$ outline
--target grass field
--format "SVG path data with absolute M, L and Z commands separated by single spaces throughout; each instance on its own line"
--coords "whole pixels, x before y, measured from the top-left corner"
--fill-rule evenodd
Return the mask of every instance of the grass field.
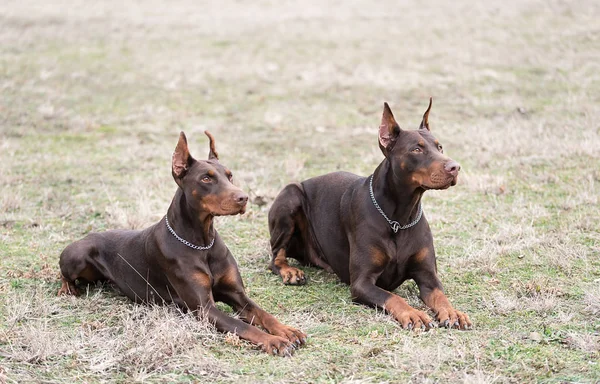
M 600 2 L 589 0 L 575 1 L 415 2 L 226 1 L 200 5 L 192 1 L 56 1 L 4 0 L 0 5 L 0 382 L 246 382 L 333 383 L 464 382 L 469 383 L 600 382 Z M 440 275 L 453 304 L 470 315 L 476 328 L 467 332 L 441 329 L 420 333 L 404 331 L 387 315 L 351 302 L 349 288 L 324 271 L 307 267 L 308 286 L 286 287 L 266 269 L 269 258 L 267 211 L 278 191 L 289 182 L 341 169 L 368 176 L 383 158 L 377 146 L 377 133 L 383 102 L 388 100 L 401 127 L 416 129 L 430 96 L 434 97 L 430 123 L 447 154 L 463 165 L 458 185 L 448 190 L 426 192 L 423 208 L 434 233 Z M 224 335 L 173 308 L 152 308 L 132 304 L 108 287 L 91 287 L 83 298 L 58 297 L 58 256 L 65 245 L 89 232 L 115 228 L 141 228 L 162 218 L 177 187 L 170 176 L 170 158 L 180 130 L 186 131 L 192 155 L 203 159 L 209 152 L 203 129 L 213 132 L 221 159 L 254 202 L 243 216 L 218 218 L 215 225 L 237 259 L 250 297 L 284 322 L 307 332 L 310 342 L 290 359 L 267 356 L 233 335 Z M 411 281 L 397 290 L 413 305 L 425 310 Z

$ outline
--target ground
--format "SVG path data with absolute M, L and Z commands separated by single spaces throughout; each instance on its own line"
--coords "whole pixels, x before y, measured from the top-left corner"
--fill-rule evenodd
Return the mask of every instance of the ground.
M 600 382 L 600 44 L 600 3 L 590 0 L 577 1 L 423 2 L 220 1 L 215 3 L 143 1 L 7 1 L 0 6 L 0 382 L 320 382 L 388 383 L 405 382 Z M 383 158 L 377 146 L 377 130 L 384 100 L 389 102 L 402 128 L 416 129 L 431 95 L 434 99 L 429 123 L 448 154 L 463 165 L 458 185 L 448 190 L 426 192 L 423 207 L 434 234 L 439 273 L 451 302 L 471 316 L 476 328 L 468 332 L 440 329 L 419 333 L 404 331 L 386 314 L 352 303 L 348 287 L 322 270 L 306 268 L 310 283 L 302 287 L 286 287 L 265 268 L 270 257 L 266 216 L 273 199 L 286 183 L 340 169 L 368 176 Z M 233 335 L 225 335 L 175 309 L 134 305 L 107 287 L 90 287 L 81 298 L 58 297 L 58 257 L 64 246 L 89 232 L 115 228 L 141 228 L 162 218 L 176 187 L 170 175 L 170 158 L 181 129 L 187 133 L 192 154 L 201 159 L 209 154 L 204 128 L 215 134 L 220 160 L 234 171 L 235 182 L 250 194 L 252 203 L 244 216 L 218 218 L 215 225 L 238 260 L 249 295 L 284 322 L 302 329 L 309 334 L 309 343 L 291 358 L 269 357 Z M 425 311 L 414 283 L 406 282 L 397 292 Z

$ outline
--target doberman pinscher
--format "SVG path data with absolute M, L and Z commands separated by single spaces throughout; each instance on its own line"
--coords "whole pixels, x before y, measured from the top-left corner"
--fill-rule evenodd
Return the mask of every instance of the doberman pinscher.
M 422 301 L 435 312 L 437 320 L 442 326 L 469 329 L 472 323 L 466 314 L 454 309 L 444 294 L 438 275 L 432 235 L 421 206 L 422 195 L 428 189 L 445 189 L 456 184 L 460 165 L 442 153 L 442 146 L 431 133 L 428 120 L 431 104 L 431 99 L 418 130 L 410 131 L 402 130 L 395 120 L 389 106 L 385 103 L 379 133 L 379 146 L 385 158 L 371 176 L 365 178 L 346 172 L 336 172 L 287 185 L 276 198 L 269 213 L 269 225 L 272 251 L 271 270 L 282 277 L 284 284 L 301 285 L 307 282 L 302 270 L 289 266 L 286 258 L 291 257 L 306 265 L 313 265 L 334 273 L 344 282 L 350 285 L 353 301 L 382 308 L 389 313 L 405 328 L 429 328 L 434 325 L 428 315 L 409 306 L 405 300 L 391 292 L 408 279 L 413 279 L 418 285 Z
M 208 161 L 196 160 L 190 155 L 185 134 L 181 132 L 172 160 L 172 175 L 178 187 L 165 218 L 143 231 L 117 230 L 89 234 L 84 238 L 67 246 L 60 256 L 62 283 L 59 294 L 78 294 L 75 283 L 77 279 L 87 282 L 110 281 L 134 302 L 166 303 L 171 302 L 186 310 L 196 311 L 199 317 L 207 318 L 219 331 L 235 333 L 260 347 L 269 354 L 290 355 L 297 346 L 305 343 L 306 335 L 300 331 L 282 324 L 255 304 L 246 294 L 236 261 L 213 226 L 214 216 L 244 214 L 248 197 L 242 190 L 232 184 L 232 172 L 219 162 L 213 138 L 207 131 L 210 142 Z M 241 320 L 229 316 L 216 308 L 215 301 L 221 301 L 231 306 L 240 316 Z

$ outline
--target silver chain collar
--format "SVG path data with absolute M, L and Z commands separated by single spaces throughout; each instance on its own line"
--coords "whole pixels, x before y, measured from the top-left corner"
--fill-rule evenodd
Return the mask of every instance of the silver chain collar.
M 211 243 L 207 246 L 201 246 L 195 245 L 191 243 L 177 235 L 170 225 L 167 216 L 165 216 L 165 222 L 168 229 L 175 238 L 185 245 L 193 249 L 200 250 L 207 250 L 211 248 L 214 244 L 215 238 L 212 239 Z
M 414 226 L 419 222 L 421 218 L 423 213 L 421 204 L 419 203 L 418 211 L 417 216 L 414 221 L 402 226 L 396 221 L 391 221 L 388 217 L 383 211 L 377 202 L 374 195 L 372 183 L 373 175 L 371 175 L 369 185 L 370 191 L 370 195 L 373 203 L 376 208 L 385 219 L 386 219 L 394 233 L 396 233 L 400 230 L 404 230 Z

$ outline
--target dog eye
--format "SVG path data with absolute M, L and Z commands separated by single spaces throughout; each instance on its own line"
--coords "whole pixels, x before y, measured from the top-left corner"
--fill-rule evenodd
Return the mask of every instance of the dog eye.
M 209 183 L 213 180 L 207 175 L 206 175 L 202 177 L 201 181 L 205 183 Z
M 231 182 L 233 180 L 233 176 L 231 173 L 228 177 L 228 180 Z
M 422 151 L 423 150 L 419 147 L 417 147 L 413 149 L 412 152 L 417 153 L 421 153 Z
M 442 145 L 438 145 L 438 150 L 441 152 L 443 152 L 443 146 Z

